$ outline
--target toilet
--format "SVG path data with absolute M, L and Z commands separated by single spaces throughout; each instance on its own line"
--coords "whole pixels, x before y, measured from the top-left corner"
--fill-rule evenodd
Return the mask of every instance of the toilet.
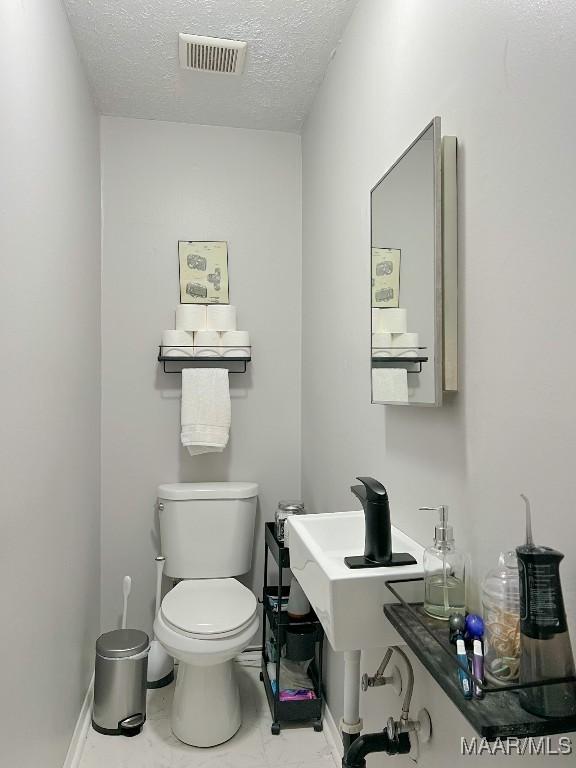
M 211 747 L 229 740 L 239 730 L 242 720 L 241 706 L 233 659 L 249 646 L 259 627 L 256 596 L 234 578 L 249 571 L 251 567 L 258 487 L 255 483 L 239 482 L 164 484 L 157 489 L 162 553 L 165 558 L 165 576 L 180 580 L 164 597 L 154 623 L 155 636 L 163 646 L 179 663 L 171 715 L 171 729 L 178 740 L 197 747 Z

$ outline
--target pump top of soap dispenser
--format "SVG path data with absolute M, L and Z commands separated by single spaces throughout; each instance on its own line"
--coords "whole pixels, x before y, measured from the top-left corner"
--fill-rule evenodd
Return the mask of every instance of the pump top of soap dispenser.
M 448 507 L 444 505 L 441 505 L 437 507 L 421 507 L 420 511 L 435 511 L 439 513 L 439 522 L 435 525 L 434 544 L 438 549 L 445 545 L 452 545 L 454 541 L 453 527 L 448 524 Z

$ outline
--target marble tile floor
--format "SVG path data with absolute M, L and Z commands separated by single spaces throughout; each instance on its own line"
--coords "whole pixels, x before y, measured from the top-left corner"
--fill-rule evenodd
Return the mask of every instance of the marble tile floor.
M 243 708 L 243 723 L 237 734 L 227 743 L 208 749 L 195 748 L 181 743 L 171 732 L 169 717 L 174 684 L 165 688 L 148 692 L 147 721 L 141 734 L 133 738 L 103 736 L 90 728 L 78 768 L 284 768 L 339 768 L 324 733 L 316 733 L 311 726 L 291 726 L 283 724 L 281 733 L 275 737 L 270 731 L 271 719 L 264 689 L 259 679 L 259 667 L 257 654 L 243 654 L 236 663 Z

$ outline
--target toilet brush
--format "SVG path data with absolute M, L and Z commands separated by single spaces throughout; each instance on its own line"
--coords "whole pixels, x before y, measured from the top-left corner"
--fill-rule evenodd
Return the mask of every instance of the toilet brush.
M 160 688 L 171 683 L 174 677 L 173 666 L 173 658 L 165 651 L 163 647 L 154 636 L 151 642 L 148 660 L 147 679 L 147 688 Z M 160 610 L 161 600 L 161 594 L 162 578 L 165 559 L 162 555 L 158 555 L 155 559 L 157 568 L 156 581 L 155 618 Z

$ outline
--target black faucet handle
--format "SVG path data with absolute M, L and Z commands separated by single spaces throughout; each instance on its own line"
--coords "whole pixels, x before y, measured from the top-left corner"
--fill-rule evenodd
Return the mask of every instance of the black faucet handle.
M 365 544 L 363 556 L 354 555 L 345 558 L 346 567 L 353 568 L 381 567 L 411 565 L 416 563 L 415 558 L 408 553 L 392 553 L 392 535 L 388 495 L 384 486 L 372 477 L 357 477 L 361 485 L 351 486 L 351 491 L 361 501 L 364 508 L 365 526 Z
M 377 480 L 371 477 L 356 477 L 363 485 L 365 489 L 365 497 L 367 501 L 378 503 L 385 503 L 388 499 L 386 488 Z

